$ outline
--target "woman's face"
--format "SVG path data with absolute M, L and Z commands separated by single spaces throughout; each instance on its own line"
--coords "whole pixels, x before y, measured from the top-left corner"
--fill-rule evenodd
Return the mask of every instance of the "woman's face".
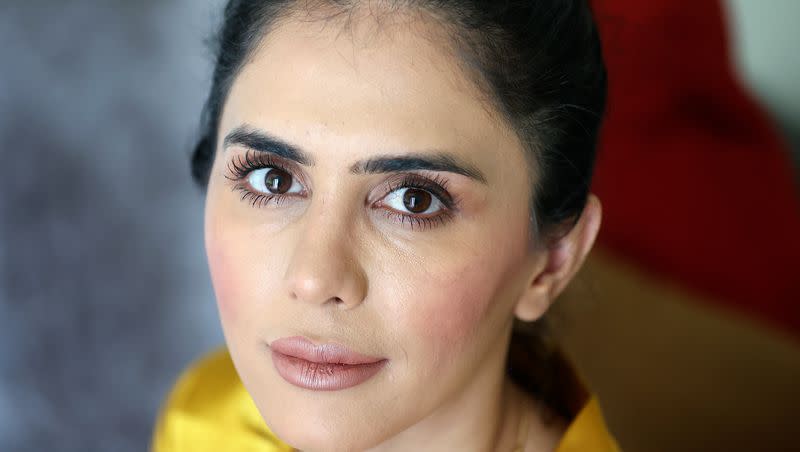
M 456 415 L 490 384 L 501 377 L 515 303 L 528 282 L 530 174 L 519 141 L 508 127 L 499 123 L 452 55 L 422 22 L 388 23 L 363 19 L 345 29 L 339 24 L 286 20 L 268 35 L 233 83 L 220 123 L 218 148 L 209 183 L 206 211 L 206 246 L 223 329 L 236 369 L 271 429 L 295 447 L 314 448 L 323 444 L 348 444 L 354 449 L 372 446 L 424 420 Z M 370 379 L 344 389 L 303 387 L 280 376 L 270 345 L 277 339 L 302 335 L 314 344 L 341 344 L 356 352 L 384 360 Z M 295 369 L 310 387 L 331 377 Z

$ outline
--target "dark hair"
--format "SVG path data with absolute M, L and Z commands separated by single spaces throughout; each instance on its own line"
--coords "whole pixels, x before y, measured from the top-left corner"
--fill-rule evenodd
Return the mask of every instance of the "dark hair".
M 539 237 L 570 228 L 581 214 L 587 199 L 595 158 L 597 137 L 606 102 L 606 74 L 598 33 L 587 0 L 507 0 L 489 1 L 406 0 L 382 2 L 397 8 L 413 8 L 428 14 L 448 32 L 461 61 L 498 112 L 511 124 L 524 146 L 536 181 L 532 193 L 531 216 Z M 207 184 L 215 150 L 221 109 L 234 79 L 264 35 L 281 19 L 301 11 L 325 6 L 347 11 L 364 2 L 355 0 L 229 0 L 224 11 L 224 19 L 214 42 L 216 59 L 210 92 L 203 113 L 201 138 L 192 156 L 192 175 L 202 187 Z M 563 392 L 559 392 L 563 362 L 557 349 L 544 336 L 545 323 L 538 321 L 531 325 L 516 323 L 509 354 L 509 373 L 514 380 L 560 415 L 569 416 L 571 410 Z

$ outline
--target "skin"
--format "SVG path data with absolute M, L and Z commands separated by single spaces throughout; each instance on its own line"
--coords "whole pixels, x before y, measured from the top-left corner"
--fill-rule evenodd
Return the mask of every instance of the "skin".
M 316 25 L 289 16 L 267 35 L 234 81 L 224 107 L 206 202 L 206 247 L 223 330 L 237 371 L 271 430 L 284 441 L 301 450 L 511 450 L 523 412 L 527 413 L 529 435 L 525 450 L 552 450 L 563 432 L 563 422 L 544 423 L 542 408 L 510 382 L 503 372 L 513 318 L 537 320 L 572 277 L 590 248 L 600 223 L 600 205 L 593 196 L 575 228 L 549 246 L 532 246 L 528 209 L 532 179 L 522 147 L 512 129 L 495 115 L 448 48 L 429 38 L 436 34 L 436 25 L 419 17 L 397 16 L 389 22 L 372 14 L 352 14 L 347 28 L 330 20 Z M 266 344 L 278 338 L 303 334 L 317 343 L 336 342 L 362 353 L 389 359 L 384 369 L 365 383 L 345 390 L 317 392 L 291 386 L 276 373 Z M 459 201 L 447 218 L 424 227 L 385 203 L 403 173 L 355 174 L 352 167 L 379 156 L 428 156 L 444 152 L 481 172 L 485 181 L 446 171 L 415 170 L 411 173 L 446 184 L 446 192 Z M 230 164 L 255 152 L 241 144 L 226 145 L 224 137 L 239 127 L 277 137 L 303 151 L 314 164 L 304 165 L 276 158 L 302 190 L 277 202 L 253 205 L 241 189 L 255 191 L 251 183 L 231 180 Z

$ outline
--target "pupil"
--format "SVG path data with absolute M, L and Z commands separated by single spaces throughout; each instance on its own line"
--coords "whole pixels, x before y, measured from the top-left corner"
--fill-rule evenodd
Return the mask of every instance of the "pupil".
M 426 211 L 430 206 L 432 201 L 431 194 L 424 190 L 409 188 L 404 192 L 403 199 L 404 205 L 406 209 L 413 213 L 421 213 Z
M 292 184 L 292 179 L 291 175 L 284 171 L 276 168 L 274 168 L 269 171 L 265 177 L 265 186 L 271 193 L 278 194 L 284 194 L 289 190 Z

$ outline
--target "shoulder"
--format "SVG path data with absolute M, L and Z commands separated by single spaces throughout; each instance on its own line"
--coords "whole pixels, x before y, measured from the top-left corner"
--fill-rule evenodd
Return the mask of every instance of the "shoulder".
M 155 428 L 151 446 L 153 452 L 207 451 L 228 450 L 290 451 L 289 447 L 279 442 L 264 423 L 255 405 L 241 382 L 227 350 L 223 348 L 210 353 L 196 361 L 184 371 L 170 392 L 161 408 Z

